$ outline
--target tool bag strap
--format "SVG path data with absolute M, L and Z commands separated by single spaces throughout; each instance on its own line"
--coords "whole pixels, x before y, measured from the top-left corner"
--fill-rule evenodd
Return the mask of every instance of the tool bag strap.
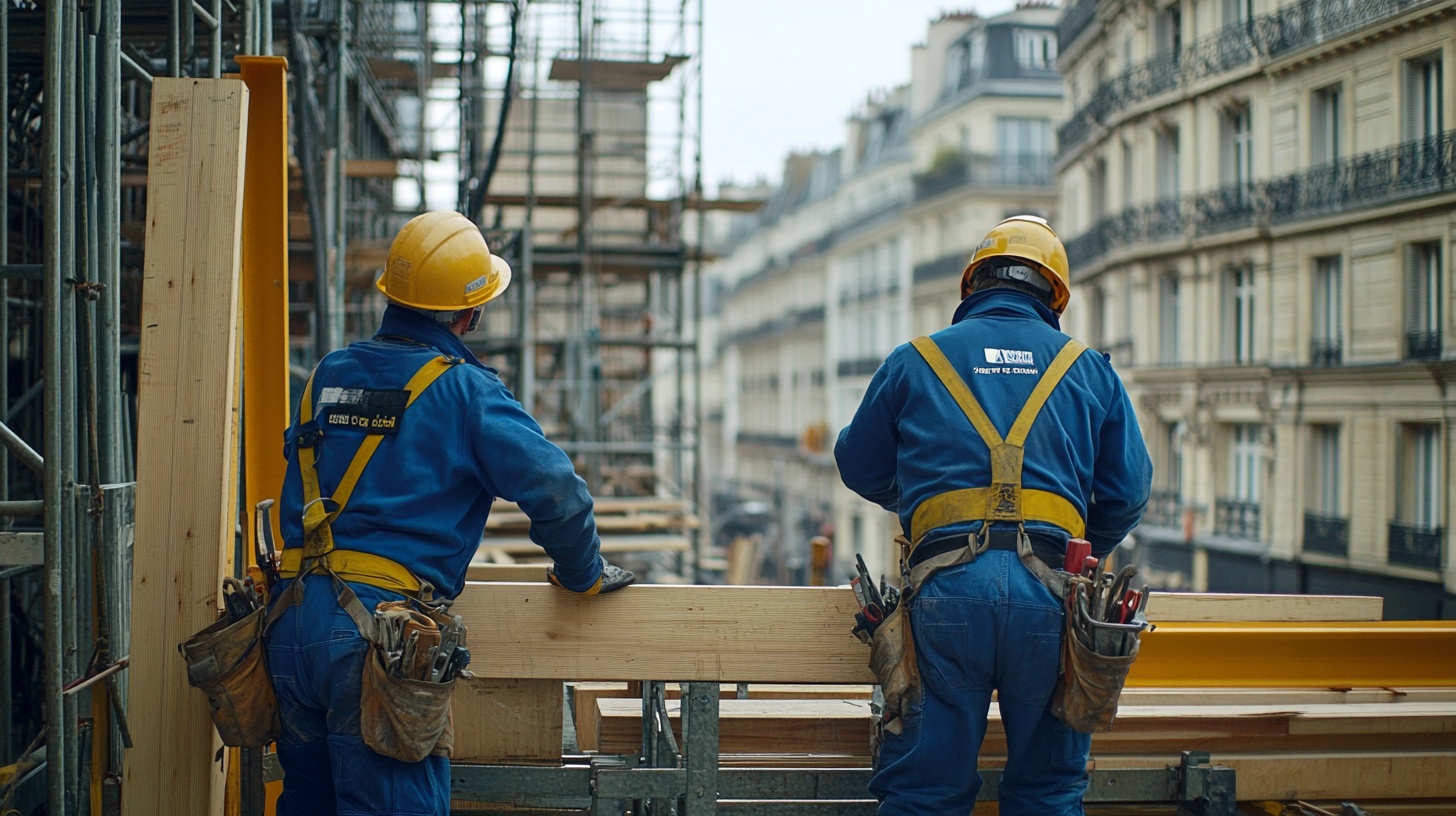
M 989 448 L 993 483 L 988 487 L 951 491 L 921 502 L 912 515 L 912 547 L 917 546 L 928 532 L 957 522 L 975 520 L 1020 523 L 1027 519 L 1050 522 L 1079 537 L 1085 530 L 1085 521 L 1067 498 L 1051 492 L 1032 489 L 1023 491 L 1021 483 L 1025 441 L 1043 406 L 1069 369 L 1087 347 L 1076 339 L 1069 339 L 1044 372 L 1015 419 L 1007 436 L 1003 439 L 967 385 L 935 342 L 930 337 L 919 337 L 912 342 Z
M 300 473 L 304 490 L 304 506 L 303 525 L 304 537 L 303 558 L 310 559 L 325 555 L 336 548 L 330 525 L 344 509 L 356 484 L 385 435 L 376 433 L 367 433 L 331 497 L 322 497 L 317 472 L 316 450 L 317 438 L 322 432 L 314 431 L 313 444 L 299 443 L 298 448 Z M 425 363 L 404 386 L 409 395 L 405 410 L 439 377 L 458 363 L 460 359 L 441 355 Z M 309 423 L 315 422 L 313 404 L 313 374 L 311 374 L 302 396 L 300 414 Z M 332 505 L 333 510 L 327 510 L 325 504 Z

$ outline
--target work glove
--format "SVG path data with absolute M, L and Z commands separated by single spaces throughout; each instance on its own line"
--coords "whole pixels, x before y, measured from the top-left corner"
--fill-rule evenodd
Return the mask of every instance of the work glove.
M 601 556 L 602 569 L 601 574 L 594 585 L 578 594 L 590 595 L 605 594 L 622 588 L 634 583 L 635 579 L 634 573 L 611 564 Z M 556 574 L 554 564 L 546 570 L 549 582 L 558 587 L 572 591 L 562 583 Z

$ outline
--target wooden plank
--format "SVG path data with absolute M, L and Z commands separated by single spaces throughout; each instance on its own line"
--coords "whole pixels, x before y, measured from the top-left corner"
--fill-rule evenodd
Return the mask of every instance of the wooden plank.
M 485 640 L 490 676 L 586 680 L 674 679 L 696 681 L 804 683 L 871 683 L 866 647 L 848 634 L 856 606 L 849 588 L 643 585 L 600 597 L 578 597 L 541 584 L 467 585 L 455 608 Z M 1167 623 L 1144 635 L 1141 653 L 1128 679 L 1129 687 L 1271 687 L 1294 688 L 1347 686 L 1450 687 L 1456 672 L 1456 622 L 1210 623 Z
M 1291 621 L 1380 621 L 1383 617 L 1383 598 L 1376 596 L 1342 596 L 1274 594 L 1170 593 L 1153 592 L 1148 598 L 1146 617 L 1154 623 L 1177 621 L 1194 622 Z
M 869 700 L 720 700 L 719 743 L 721 753 L 806 753 L 868 755 L 871 730 Z M 638 699 L 598 699 L 597 742 L 599 751 L 606 754 L 635 753 L 641 746 L 641 703 Z M 668 700 L 666 704 L 670 720 L 681 745 L 680 700 Z
M 134 746 L 125 756 L 122 809 L 129 813 L 221 814 L 225 778 L 212 758 L 218 742 L 204 695 L 190 689 L 176 645 L 217 618 L 220 578 L 230 571 L 234 537 L 237 465 L 236 388 L 237 313 L 247 92 L 241 81 L 157 77 L 152 86 L 147 229 L 138 392 L 138 435 L 129 714 Z
M 725 587 L 642 585 L 598 597 L 578 596 L 544 584 L 468 583 L 452 610 L 463 616 L 482 655 L 491 656 L 477 668 L 493 677 L 586 680 L 655 679 L 801 683 L 873 683 L 867 665 L 867 648 L 849 634 L 856 605 L 849 589 L 795 587 Z
M 554 680 L 472 678 L 458 682 L 452 701 L 456 739 L 452 756 L 453 761 L 510 764 L 551 765 L 560 764 L 562 752 L 564 691 L 562 681 Z
M 677 531 L 699 527 L 697 517 L 656 513 L 634 513 L 626 515 L 599 514 L 593 519 L 600 534 L 623 533 L 643 533 L 667 531 Z M 503 513 L 493 512 L 486 525 L 486 531 L 492 537 L 511 532 L 526 533 L 530 527 L 530 519 L 524 513 L 514 512 Z
M 509 564 L 473 563 L 467 568 L 466 581 L 477 582 L 505 582 L 546 583 L 547 564 Z
M 345 174 L 347 178 L 393 178 L 398 176 L 398 161 L 391 159 L 346 159 L 345 164 Z
M 601 515 L 623 514 L 637 512 L 668 512 L 686 513 L 689 504 L 682 499 L 650 497 L 594 497 L 594 514 Z M 492 514 L 520 512 L 519 507 L 513 502 L 497 499 L 492 506 Z

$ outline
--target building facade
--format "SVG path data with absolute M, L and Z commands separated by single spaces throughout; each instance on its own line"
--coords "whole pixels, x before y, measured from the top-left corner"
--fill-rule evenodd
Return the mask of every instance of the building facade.
M 825 534 L 834 541 L 831 580 L 845 580 L 858 552 L 875 574 L 894 572 L 893 537 L 899 532 L 896 517 L 854 495 L 840 483 L 831 453 L 838 430 L 851 419 L 875 370 L 896 345 L 947 325 L 958 302 L 958 279 L 975 245 L 992 225 L 1013 212 L 1054 215 L 1053 124 L 1063 106 L 1056 68 L 1056 7 L 1028 3 L 1018 10 L 987 19 L 968 14 L 946 15 L 930 24 L 925 42 L 913 48 L 911 83 L 871 99 L 850 119 L 844 145 L 833 152 L 789 157 L 783 179 L 760 214 L 742 222 L 709 271 L 711 295 L 705 346 L 705 455 L 715 500 L 714 530 L 756 534 L 759 548 L 752 580 L 797 583 L 806 573 L 809 538 Z
M 1154 496 L 1133 548 L 1153 586 L 1219 591 L 1280 591 L 1383 595 L 1391 618 L 1456 618 L 1456 563 L 1452 547 L 1452 418 L 1456 411 L 1456 335 L 1451 304 L 1451 253 L 1456 231 L 1456 142 L 1444 116 L 1454 103 L 1450 67 L 1456 56 L 1456 3 L 1451 0 L 1078 0 L 1059 19 L 1059 67 L 1067 82 L 1066 111 L 1057 132 L 1056 172 L 1074 284 L 1066 328 L 1112 356 L 1134 399 L 1155 464 Z

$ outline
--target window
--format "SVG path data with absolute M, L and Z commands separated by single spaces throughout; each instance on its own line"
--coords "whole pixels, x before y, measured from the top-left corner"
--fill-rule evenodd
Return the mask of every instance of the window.
M 1217 499 L 1215 505 L 1215 533 L 1236 538 L 1256 540 L 1260 537 L 1260 507 L 1259 503 L 1262 462 L 1262 426 L 1255 424 L 1236 424 L 1228 427 L 1228 492 L 1226 497 Z
M 1165 364 L 1176 364 L 1180 362 L 1179 345 L 1179 280 L 1176 272 L 1169 272 L 1161 276 L 1159 283 L 1159 318 L 1160 361 Z
M 1186 432 L 1186 422 L 1179 421 L 1167 424 L 1165 434 L 1166 443 L 1165 472 L 1165 485 L 1169 492 L 1181 500 L 1182 492 L 1181 488 L 1184 451 L 1184 439 Z
M 1237 424 L 1231 426 L 1229 498 L 1242 502 L 1257 503 L 1260 495 L 1260 474 L 1262 467 L 1262 426 L 1255 424 Z
M 1108 323 L 1106 318 L 1107 300 L 1101 287 L 1094 286 L 1090 292 L 1089 313 L 1089 323 L 1087 344 L 1095 349 L 1101 349 L 1105 344 L 1105 334 Z
M 1314 258 L 1311 325 L 1312 329 L 1310 356 L 1312 366 L 1328 366 L 1339 365 L 1342 359 L 1342 259 L 1338 256 Z
M 1226 111 L 1221 117 L 1220 162 L 1220 182 L 1225 187 L 1235 187 L 1246 191 L 1251 179 L 1252 147 L 1251 116 L 1247 105 Z
M 1431 423 L 1413 423 L 1401 425 L 1397 485 L 1397 518 L 1389 524 L 1388 559 L 1390 563 L 1429 569 L 1440 569 L 1443 533 L 1442 528 L 1442 457 L 1439 425 Z
M 1428 242 L 1408 245 L 1406 252 L 1406 358 L 1411 359 L 1440 359 L 1442 350 L 1441 315 L 1442 281 L 1441 247 L 1439 242 Z
M 1226 26 L 1238 24 L 1248 24 L 1253 18 L 1253 0 L 1223 0 L 1223 24 Z
M 1091 221 L 1095 223 L 1101 221 L 1106 213 L 1106 180 L 1107 173 L 1106 160 L 1100 157 L 1094 161 L 1089 176 L 1089 188 L 1090 194 L 1089 209 Z
M 1331 424 L 1318 424 L 1311 427 L 1312 452 L 1310 481 L 1311 491 L 1309 506 L 1311 510 L 1327 518 L 1337 518 L 1341 516 L 1340 486 L 1340 426 Z
M 1172 53 L 1176 55 L 1181 50 L 1181 5 L 1176 2 L 1157 12 L 1155 20 L 1155 32 L 1156 52 L 1160 54 Z
M 1338 159 L 1340 154 L 1340 138 L 1341 86 L 1337 84 L 1314 92 L 1311 99 L 1311 164 L 1317 165 L 1332 162 Z
M 1175 199 L 1180 195 L 1179 166 L 1180 161 L 1179 130 L 1175 126 L 1156 131 L 1156 173 L 1157 193 L 1159 200 Z
M 1253 362 L 1255 349 L 1254 338 L 1254 309 L 1255 291 L 1253 269 L 1248 265 L 1227 270 L 1224 277 L 1224 354 L 1226 361 L 1237 364 L 1248 364 Z
M 944 80 L 945 93 L 950 93 L 960 88 L 964 77 L 969 73 L 969 43 L 963 40 L 953 44 L 947 51 Z
M 1033 70 L 1054 70 L 1057 53 L 1057 40 L 1055 31 L 1017 29 L 1014 36 L 1014 47 L 1016 63 L 1023 68 Z
M 1401 453 L 1397 502 L 1400 520 L 1420 529 L 1433 530 L 1441 526 L 1441 460 L 1439 446 L 1439 426 L 1435 424 L 1414 423 L 1402 425 Z
M 1121 141 L 1122 165 L 1121 197 L 1123 209 L 1132 207 L 1134 183 L 1134 156 L 1131 142 L 1125 139 Z
M 1049 119 L 1029 118 L 997 117 L 996 122 L 998 155 L 1003 159 L 998 165 L 1002 183 L 1011 184 L 1046 184 L 1051 182 L 1051 164 L 1053 152 L 1051 123 Z
M 1183 422 L 1162 424 L 1162 459 L 1155 471 L 1161 475 L 1160 486 L 1151 491 L 1148 505 L 1143 518 L 1143 523 L 1163 527 L 1178 527 L 1181 523 L 1181 509 L 1182 501 L 1181 480 L 1185 426 Z
M 1422 57 L 1405 61 L 1403 68 L 1403 136 L 1406 141 L 1435 137 L 1443 132 L 1443 111 L 1442 84 L 1443 62 L 1440 51 L 1438 51 Z

